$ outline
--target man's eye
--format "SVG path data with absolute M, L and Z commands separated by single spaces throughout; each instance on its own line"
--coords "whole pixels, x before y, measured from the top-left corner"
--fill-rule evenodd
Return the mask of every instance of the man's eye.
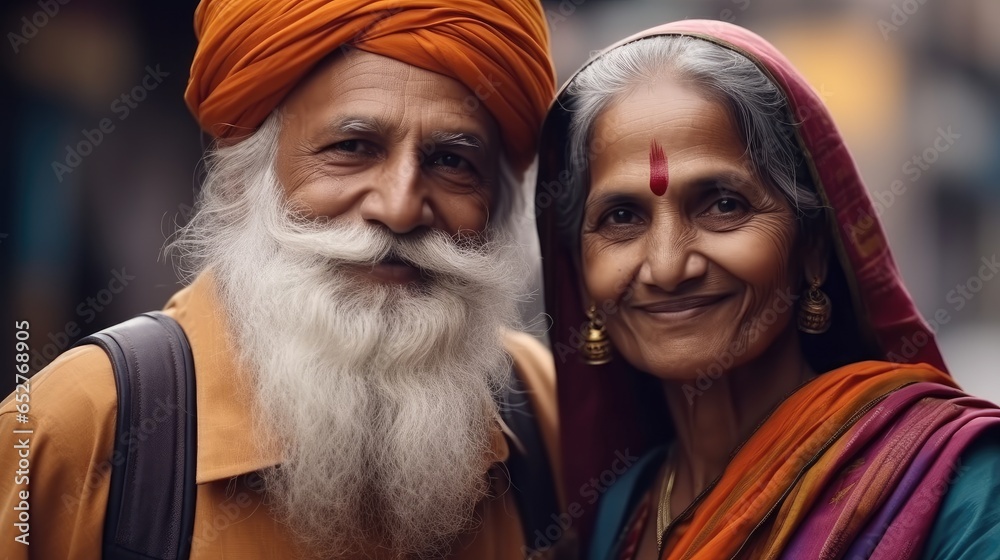
M 432 164 L 443 167 L 458 170 L 465 170 L 469 168 L 468 162 L 463 158 L 454 154 L 441 154 L 431 159 Z
M 361 147 L 361 141 L 357 140 L 348 140 L 344 141 L 338 142 L 331 146 L 331 148 L 341 152 L 354 153 L 358 152 Z
M 330 145 L 327 150 L 343 156 L 358 157 L 368 157 L 378 155 L 379 151 L 379 146 L 369 141 L 358 139 L 351 139 L 337 142 Z

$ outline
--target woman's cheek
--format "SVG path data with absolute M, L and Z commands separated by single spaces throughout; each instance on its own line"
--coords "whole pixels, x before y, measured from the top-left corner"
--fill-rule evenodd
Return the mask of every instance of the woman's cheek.
M 786 281 L 792 244 L 794 237 L 794 225 L 780 220 L 768 220 L 757 223 L 738 232 L 717 237 L 712 244 L 711 250 L 707 251 L 715 262 L 735 276 L 750 284 L 760 286 L 772 284 L 780 284 Z
M 584 241 L 582 249 L 582 262 L 584 270 L 584 282 L 588 298 L 600 308 L 605 302 L 618 303 L 631 284 L 632 272 L 636 268 L 634 251 L 620 245 L 611 245 Z

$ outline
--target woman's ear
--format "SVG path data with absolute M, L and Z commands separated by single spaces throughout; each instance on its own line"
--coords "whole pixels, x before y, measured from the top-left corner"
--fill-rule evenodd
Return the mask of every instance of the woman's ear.
M 594 303 L 588 292 L 585 279 L 584 266 L 582 250 L 578 247 L 572 259 L 575 269 L 577 286 L 581 309 L 586 310 Z
M 811 228 L 811 231 L 805 232 L 804 241 L 802 245 L 803 253 L 802 257 L 804 280 L 806 284 L 811 284 L 814 279 L 818 278 L 821 285 L 827 280 L 830 246 L 828 239 L 819 228 Z
M 578 292 L 581 302 L 580 300 L 581 309 L 586 310 L 592 305 L 594 305 L 594 301 L 589 297 L 582 274 L 577 275 L 578 288 Z

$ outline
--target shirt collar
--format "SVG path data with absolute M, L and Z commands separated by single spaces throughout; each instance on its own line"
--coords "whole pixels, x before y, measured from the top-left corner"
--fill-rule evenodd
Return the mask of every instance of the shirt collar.
M 216 293 L 216 285 L 210 272 L 204 272 L 197 277 L 192 284 L 176 293 L 163 310 L 181 325 L 191 345 L 195 368 L 197 408 L 198 443 L 196 481 L 200 484 L 234 477 L 277 465 L 281 462 L 281 450 L 276 446 L 261 446 L 251 418 L 251 385 L 248 373 L 238 362 L 225 317 Z M 498 418 L 498 425 L 492 436 L 491 443 L 492 463 L 505 462 L 510 452 L 504 433 L 510 433 Z

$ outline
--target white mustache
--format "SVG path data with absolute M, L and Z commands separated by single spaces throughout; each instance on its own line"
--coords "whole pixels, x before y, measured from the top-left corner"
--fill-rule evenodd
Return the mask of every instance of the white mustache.
M 453 236 L 438 230 L 429 230 L 401 235 L 377 226 L 334 221 L 320 223 L 297 220 L 285 220 L 270 232 L 275 242 L 303 257 L 311 257 L 325 264 L 337 266 L 353 265 L 372 266 L 390 260 L 400 260 L 418 268 L 434 279 L 477 285 L 482 284 L 495 285 L 497 277 L 515 277 L 522 272 L 516 264 L 520 259 L 497 258 L 498 253 L 510 254 L 518 249 L 511 239 L 495 234 L 464 233 Z

